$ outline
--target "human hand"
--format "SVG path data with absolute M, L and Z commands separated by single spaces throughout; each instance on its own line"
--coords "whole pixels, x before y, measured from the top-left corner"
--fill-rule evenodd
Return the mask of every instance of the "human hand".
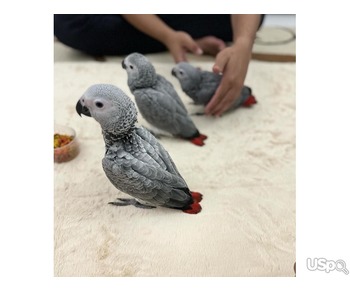
M 185 32 L 179 31 L 174 31 L 173 33 L 169 34 L 165 40 L 164 41 L 165 46 L 167 47 L 169 51 L 172 55 L 176 63 L 184 61 L 187 61 L 186 54 L 188 52 L 195 53 L 193 54 L 201 55 L 203 52 L 201 48 L 198 45 L 192 38 L 190 35 Z
M 211 100 L 207 105 L 204 112 L 208 115 L 220 116 L 233 105 L 240 95 L 248 69 L 249 62 L 251 58 L 251 45 L 243 42 L 238 42 L 233 45 L 224 49 L 217 55 L 213 69 L 214 73 L 222 73 L 223 77 L 220 84 Z

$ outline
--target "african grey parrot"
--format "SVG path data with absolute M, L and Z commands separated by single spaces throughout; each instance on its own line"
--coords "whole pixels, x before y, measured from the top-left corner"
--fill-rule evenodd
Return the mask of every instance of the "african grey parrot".
M 209 103 L 221 81 L 223 75 L 216 74 L 212 72 L 199 69 L 186 62 L 180 62 L 173 68 L 171 73 L 179 80 L 182 90 L 193 100 L 195 104 L 205 105 Z M 235 103 L 231 108 L 236 108 L 240 106 L 244 106 L 248 107 L 257 102 L 255 98 L 252 94 L 251 88 L 244 86 L 239 97 Z
M 125 58 L 122 62 L 122 67 L 127 71 L 128 79 L 128 85 L 130 90 L 134 96 L 138 108 L 145 120 L 155 127 L 162 130 L 191 141 L 195 145 L 200 146 L 204 145 L 204 140 L 208 137 L 199 132 L 189 115 L 183 103 L 171 83 L 162 76 L 156 73 L 154 66 L 151 63 L 144 55 L 137 53 L 132 53 Z
M 144 128 L 135 126 L 137 119 L 137 111 L 134 103 L 124 92 L 117 87 L 109 84 L 98 84 L 90 86 L 76 104 L 76 110 L 79 115 L 83 114 L 94 118 L 101 126 L 106 148 L 105 156 L 101 162 L 106 175 L 113 185 L 120 190 L 137 199 L 121 199 L 117 202 L 110 203 L 118 206 L 133 205 L 144 208 L 152 208 L 156 206 L 178 209 L 190 214 L 198 214 L 201 210 L 200 202 L 203 196 L 199 193 L 190 191 L 185 181 L 180 174 L 168 153 L 153 135 Z

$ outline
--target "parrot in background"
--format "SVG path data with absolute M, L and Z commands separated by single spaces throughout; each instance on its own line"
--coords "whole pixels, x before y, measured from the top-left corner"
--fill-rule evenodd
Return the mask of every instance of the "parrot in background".
M 193 100 L 195 104 L 202 105 L 207 105 L 213 96 L 222 79 L 222 75 L 216 74 L 212 72 L 199 69 L 186 62 L 180 62 L 172 69 L 171 74 L 177 78 L 180 83 L 182 90 Z M 249 107 L 257 102 L 255 98 L 252 94 L 251 88 L 244 86 L 239 97 L 232 107 L 233 109 L 242 106 Z
M 106 149 L 105 155 L 102 161 L 102 166 L 107 177 L 114 186 L 121 191 L 135 198 L 131 199 L 121 198 L 111 204 L 118 206 L 132 205 L 142 208 L 152 208 L 159 206 L 181 210 L 186 213 L 196 214 L 201 211 L 200 202 L 203 196 L 199 193 L 190 191 L 185 181 L 180 174 L 169 154 L 153 135 L 143 127 L 136 127 L 137 117 L 136 107 L 132 100 L 118 87 L 108 84 L 97 84 L 89 87 L 76 104 L 76 110 L 78 114 L 93 117 L 101 126 Z
M 198 146 L 203 146 L 207 136 L 199 132 L 189 115 L 182 101 L 175 90 L 172 84 L 162 76 L 156 73 L 154 66 L 151 63 L 144 55 L 137 53 L 132 53 L 125 58 L 122 62 L 122 67 L 126 70 L 128 78 L 128 85 L 130 90 L 135 97 L 136 104 L 140 112 L 147 122 L 159 129 L 188 140 Z

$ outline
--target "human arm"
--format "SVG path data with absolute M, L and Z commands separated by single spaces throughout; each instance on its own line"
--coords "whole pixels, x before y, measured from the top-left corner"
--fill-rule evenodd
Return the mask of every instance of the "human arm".
M 182 61 L 186 61 L 186 52 L 191 52 L 195 54 L 202 54 L 202 50 L 200 48 L 190 35 L 185 32 L 179 31 L 175 31 L 164 22 L 157 16 L 152 14 L 122 14 L 123 18 L 134 27 L 142 32 L 164 44 L 168 49 L 172 55 L 176 63 Z
M 222 73 L 223 77 L 221 82 L 210 102 L 208 104 L 205 109 L 206 114 L 211 115 L 220 116 L 231 107 L 239 96 L 242 89 L 247 72 L 249 63 L 251 58 L 251 54 L 256 32 L 260 24 L 261 16 L 257 14 L 251 15 L 243 14 L 245 15 L 238 14 L 240 15 L 231 15 L 231 20 L 233 31 L 233 42 L 232 46 L 225 48 L 217 54 L 213 70 L 216 73 Z

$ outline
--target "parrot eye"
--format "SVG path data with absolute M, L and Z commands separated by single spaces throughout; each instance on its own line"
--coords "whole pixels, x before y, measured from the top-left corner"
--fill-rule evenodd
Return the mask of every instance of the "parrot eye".
M 179 71 L 180 75 L 183 75 L 183 71 L 181 70 Z
M 94 104 L 99 108 L 102 108 L 103 107 L 103 103 L 102 103 L 98 101 Z
M 130 69 L 131 69 L 135 68 L 131 65 L 130 64 Z

